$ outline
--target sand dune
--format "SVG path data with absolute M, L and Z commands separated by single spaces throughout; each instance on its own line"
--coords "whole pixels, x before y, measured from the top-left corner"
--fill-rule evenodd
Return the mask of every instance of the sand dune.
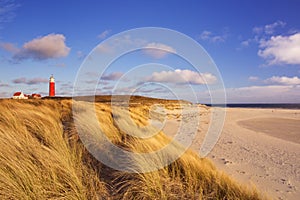
M 164 115 L 171 120 L 170 126 L 172 131 L 176 128 L 175 124 L 181 121 L 188 121 L 188 127 L 193 121 L 178 114 L 179 107 L 178 103 L 144 98 L 139 98 L 129 106 L 129 115 L 125 115 L 124 105 L 120 104 L 113 110 L 109 103 L 96 103 L 93 107 L 91 103 L 73 108 L 70 100 L 66 99 L 36 100 L 21 101 L 5 100 L 0 101 L 0 151 L 0 199 L 127 199 L 246 199 L 250 200 L 257 199 L 265 199 L 255 189 L 246 187 L 216 169 L 209 159 L 203 158 L 189 150 L 182 154 L 173 162 L 168 165 L 164 165 L 167 160 L 174 157 L 183 147 L 177 143 L 170 144 L 171 139 L 161 131 L 149 138 L 141 139 L 128 134 L 133 132 L 139 136 L 144 134 L 137 129 L 132 127 L 133 122 L 144 130 L 152 130 L 153 127 L 145 128 L 149 123 L 148 117 L 157 122 L 162 121 Z M 111 164 L 120 163 L 128 169 L 142 169 L 146 170 L 153 166 L 164 166 L 160 169 L 145 173 L 128 173 L 124 171 L 119 171 L 104 165 L 92 155 L 86 150 L 91 147 L 101 153 L 102 158 L 110 159 Z M 109 138 L 110 142 L 116 146 L 133 153 L 129 156 L 116 155 L 108 146 L 102 143 L 105 138 Z M 142 153 L 150 153 L 160 149 L 164 149 L 166 145 L 170 147 L 162 153 L 152 154 L 152 159 L 144 159 Z M 155 108 L 152 103 L 157 103 L 167 108 L 168 114 L 164 114 L 164 109 L 158 109 L 153 113 L 149 112 L 149 108 Z M 97 118 L 91 118 L 90 107 L 95 108 Z M 187 117 L 195 118 L 196 114 L 193 109 L 191 113 L 185 113 Z M 81 141 L 89 139 L 85 147 Z M 105 135 L 99 132 L 98 124 L 101 124 L 101 130 Z M 81 129 L 74 125 L 79 122 Z M 178 137 L 184 143 L 185 138 Z M 184 130 L 188 130 L 187 125 Z

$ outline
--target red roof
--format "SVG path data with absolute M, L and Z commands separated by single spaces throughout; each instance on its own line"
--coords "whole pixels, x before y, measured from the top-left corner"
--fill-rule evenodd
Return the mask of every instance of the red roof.
M 20 96 L 21 94 L 21 92 L 15 92 L 13 96 Z
M 32 93 L 32 97 L 41 97 L 41 95 L 39 94 L 34 93 L 33 95 Z

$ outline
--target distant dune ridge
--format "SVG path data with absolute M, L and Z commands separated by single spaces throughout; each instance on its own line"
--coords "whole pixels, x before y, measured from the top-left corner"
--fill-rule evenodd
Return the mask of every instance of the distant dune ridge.
M 217 170 L 207 158 L 200 158 L 194 151 L 189 150 L 172 164 L 157 171 L 146 173 L 127 173 L 109 168 L 97 161 L 85 148 L 80 140 L 73 122 L 72 109 L 72 100 L 67 98 L 59 99 L 25 100 L 0 100 L 0 199 L 250 199 L 265 199 L 253 188 L 249 188 L 239 184 L 225 174 Z M 151 152 L 161 148 L 170 142 L 170 138 L 162 132 L 149 139 L 140 140 L 129 136 L 117 128 L 114 123 L 109 102 L 109 96 L 102 100 L 98 97 L 95 108 L 99 122 L 106 125 L 102 127 L 104 132 L 113 143 L 129 151 L 138 152 Z M 154 103 L 158 103 L 170 110 L 179 108 L 179 101 L 173 101 L 136 97 L 132 97 L 130 103 L 130 109 L 131 117 L 139 127 L 148 123 L 149 109 Z M 140 165 L 150 164 L 145 161 L 136 161 Z M 122 113 L 118 114 L 125 124 L 127 119 L 122 119 Z

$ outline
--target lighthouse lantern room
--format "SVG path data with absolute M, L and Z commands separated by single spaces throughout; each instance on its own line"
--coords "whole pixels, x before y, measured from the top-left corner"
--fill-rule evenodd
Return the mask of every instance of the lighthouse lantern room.
M 50 97 L 54 97 L 55 95 L 55 80 L 53 76 L 53 75 L 50 76 L 49 85 L 49 95 Z

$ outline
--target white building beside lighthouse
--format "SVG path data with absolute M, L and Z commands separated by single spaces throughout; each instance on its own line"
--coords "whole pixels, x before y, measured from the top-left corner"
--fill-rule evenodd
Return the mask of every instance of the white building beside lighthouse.
M 14 93 L 12 98 L 15 99 L 28 99 L 28 95 L 27 95 L 22 92 L 16 92 Z

